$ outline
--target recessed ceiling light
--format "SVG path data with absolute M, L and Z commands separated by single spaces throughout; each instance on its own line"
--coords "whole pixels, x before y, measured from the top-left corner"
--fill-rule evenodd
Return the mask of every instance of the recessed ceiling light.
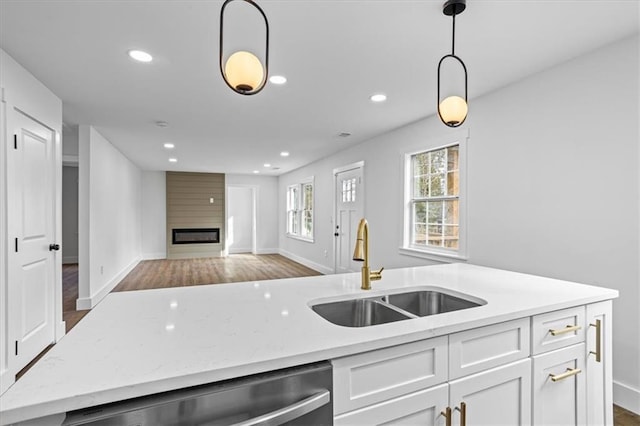
M 253 170 L 253 173 L 256 174 L 260 173 L 259 170 Z
M 156 126 L 161 127 L 168 127 L 168 122 L 164 121 L 157 121 L 155 122 Z
M 269 81 L 274 84 L 278 85 L 282 85 L 286 83 L 287 81 L 286 77 L 278 75 L 274 75 L 269 78 Z
M 347 137 L 351 136 L 351 133 L 349 132 L 341 132 L 337 135 L 340 137 L 346 138 Z
M 174 144 L 170 143 L 166 143 L 162 146 L 164 146 L 164 148 L 168 149 L 172 149 L 176 146 Z
M 175 163 L 176 161 L 177 163 L 177 159 L 175 158 L 169 158 L 169 162 Z
M 370 99 L 371 101 L 376 102 L 383 102 L 387 99 L 386 95 L 382 94 L 375 94 L 370 97 Z
M 153 58 L 149 53 L 139 50 L 130 50 L 128 53 L 131 58 L 137 61 L 146 63 L 150 62 L 154 59 Z
M 285 151 L 284 151 L 280 153 L 280 156 L 284 157 L 288 157 L 290 154 L 289 152 Z
M 269 163 L 265 163 L 262 165 L 266 168 L 272 167 L 271 166 L 271 164 Z

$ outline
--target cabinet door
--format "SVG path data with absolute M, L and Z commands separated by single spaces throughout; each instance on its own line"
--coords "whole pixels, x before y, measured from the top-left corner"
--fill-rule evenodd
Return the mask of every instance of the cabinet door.
M 533 425 L 561 425 L 565 426 L 578 425 L 584 425 L 586 417 L 586 383 L 584 355 L 585 343 L 535 356 L 533 360 Z
M 448 384 L 438 386 L 399 397 L 334 417 L 334 425 L 338 426 L 351 425 L 419 425 L 429 426 L 434 425 L 445 426 L 445 419 L 441 412 L 445 410 L 448 405 Z
M 613 426 L 612 378 L 612 353 L 611 349 L 612 329 L 612 301 L 605 301 L 587 306 L 586 359 L 587 401 L 587 424 Z M 598 348 L 598 338 L 600 339 L 599 356 L 597 356 Z
M 460 418 L 463 401 L 466 417 L 465 426 L 473 426 L 477 425 L 496 426 L 500 425 L 511 426 L 520 426 L 531 425 L 531 359 L 526 359 L 514 363 L 492 369 L 450 382 L 450 405 L 454 409 L 453 424 L 464 425 Z

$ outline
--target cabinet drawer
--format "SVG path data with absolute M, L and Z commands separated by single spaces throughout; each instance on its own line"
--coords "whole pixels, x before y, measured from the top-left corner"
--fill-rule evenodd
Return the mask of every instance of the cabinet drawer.
M 447 347 L 448 339 L 446 335 L 436 338 L 402 345 L 333 360 L 334 408 L 334 414 L 339 414 L 430 387 L 447 381 L 447 368 L 448 354 Z
M 581 306 L 534 316 L 532 324 L 532 351 L 534 355 L 579 343 L 584 342 L 585 335 L 584 331 L 585 319 L 585 307 Z
M 422 425 L 426 426 L 433 425 L 444 425 L 444 419 L 440 413 L 448 407 L 448 384 L 438 386 L 406 395 L 334 417 L 334 426 L 375 425 Z
M 586 380 L 584 368 L 584 358 L 585 344 L 579 344 L 533 357 L 533 425 L 584 425 L 586 421 Z
M 454 379 L 528 357 L 530 353 L 530 322 L 528 317 L 520 319 L 461 332 L 450 335 L 450 379 Z

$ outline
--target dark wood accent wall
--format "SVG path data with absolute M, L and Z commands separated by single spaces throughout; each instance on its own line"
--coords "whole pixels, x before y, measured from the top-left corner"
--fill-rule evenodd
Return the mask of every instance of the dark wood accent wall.
M 220 257 L 224 249 L 225 235 L 225 174 L 215 173 L 166 172 L 167 228 L 167 259 L 199 258 L 204 257 Z M 172 232 L 173 228 L 220 228 L 220 243 L 194 244 L 172 244 Z M 214 202 L 209 201 L 213 198 Z

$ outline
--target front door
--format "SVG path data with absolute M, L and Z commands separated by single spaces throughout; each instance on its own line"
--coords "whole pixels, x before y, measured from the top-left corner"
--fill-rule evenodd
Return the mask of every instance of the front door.
M 11 110 L 10 115 L 8 161 L 8 246 L 9 250 L 8 281 L 8 305 L 11 328 L 10 334 L 13 338 L 10 342 L 10 364 L 16 373 L 55 340 L 54 327 L 54 292 L 55 278 L 54 247 L 49 247 L 54 241 L 55 212 L 54 207 L 55 182 L 54 153 L 54 136 L 55 132 L 18 110 Z
M 361 262 L 356 262 L 352 259 L 357 228 L 359 221 L 363 216 L 364 208 L 364 193 L 362 183 L 363 178 L 362 165 L 342 171 L 336 172 L 335 201 L 336 208 L 334 236 L 336 240 L 335 245 L 335 273 L 358 272 L 361 267 Z

